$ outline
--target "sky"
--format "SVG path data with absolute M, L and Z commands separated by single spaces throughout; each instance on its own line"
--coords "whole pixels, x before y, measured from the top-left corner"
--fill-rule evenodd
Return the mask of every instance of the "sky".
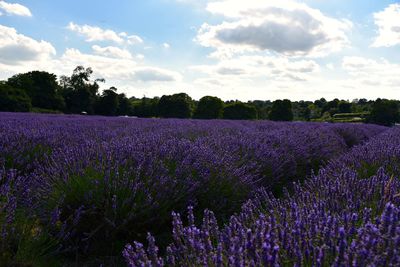
M 4 80 L 15 74 L 35 70 L 41 70 L 61 75 L 71 75 L 74 68 L 79 65 L 93 68 L 93 78 L 103 78 L 107 81 L 100 88 L 117 87 L 119 92 L 128 96 L 149 97 L 185 92 L 195 99 L 208 95 L 217 96 L 225 100 L 271 100 L 287 98 L 293 100 L 314 100 L 323 97 L 329 100 L 335 98 L 351 100 L 359 98 L 375 99 L 379 97 L 400 99 L 400 2 L 391 0 L 309 0 L 305 1 L 283 0 L 123 0 L 116 1 L 82 0 L 0 0 L 0 80 Z

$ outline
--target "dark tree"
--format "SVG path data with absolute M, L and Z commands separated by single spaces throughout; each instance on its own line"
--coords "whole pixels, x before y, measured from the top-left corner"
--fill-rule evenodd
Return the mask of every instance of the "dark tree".
M 98 114 L 108 116 L 113 116 L 117 115 L 118 108 L 119 104 L 118 94 L 116 93 L 117 89 L 114 87 L 109 88 L 111 89 L 104 90 L 102 94 L 98 99 L 96 103 L 96 114 Z
M 0 111 L 19 112 L 29 112 L 31 108 L 31 100 L 24 90 L 18 89 L 19 88 L 14 88 L 4 83 L 0 83 Z
M 225 107 L 223 111 L 223 117 L 224 119 L 237 120 L 250 120 L 257 119 L 257 111 L 255 107 L 241 102 L 235 102 L 237 103 L 230 104 Z
M 311 117 L 311 111 L 309 107 L 310 103 L 305 101 L 300 101 L 298 104 L 298 115 L 299 119 L 307 121 L 309 121 Z
M 351 113 L 352 104 L 346 101 L 340 101 L 338 105 L 338 113 Z
M 19 88 L 25 91 L 31 99 L 33 106 L 44 109 L 59 110 L 63 110 L 65 106 L 64 100 L 61 94 L 60 88 L 57 82 L 57 76 L 53 74 L 47 72 L 37 71 L 33 71 L 27 73 L 15 75 L 8 79 L 7 84 L 15 88 Z
M 104 82 L 104 79 L 97 79 L 93 81 L 90 78 L 93 73 L 91 68 L 85 68 L 79 65 L 73 72 L 71 77 L 62 76 L 60 79 L 60 83 L 63 90 L 63 94 L 66 104 L 66 111 L 72 113 L 77 113 L 86 112 L 90 114 L 94 114 L 94 106 L 99 88 L 98 82 Z
M 132 115 L 133 113 L 133 106 L 131 102 L 126 96 L 124 93 L 118 95 L 118 102 L 117 115 Z
M 400 122 L 400 116 L 398 103 L 396 101 L 383 99 L 377 99 L 374 104 L 373 104 L 371 113 L 368 119 L 368 122 L 387 126 L 391 126 L 398 122 Z
M 319 108 L 323 110 L 324 108 L 327 104 L 327 102 L 325 98 L 321 98 L 321 99 L 314 101 L 314 104 Z
M 360 100 L 359 98 L 357 104 L 360 105 L 364 105 L 368 104 L 368 100 L 364 98 L 361 98 Z
M 269 115 L 269 119 L 275 121 L 292 121 L 293 119 L 292 105 L 290 100 L 284 99 L 286 100 L 278 100 L 274 101 L 272 107 L 271 111 Z
M 194 114 L 194 118 L 201 119 L 215 119 L 222 118 L 224 103 L 220 98 L 216 97 L 208 96 L 204 96 L 206 97 L 201 98 L 198 103 L 197 108 Z
M 147 118 L 155 117 L 159 116 L 158 113 L 158 108 L 159 100 L 161 100 L 157 97 L 153 98 L 154 99 L 144 97 L 141 99 L 137 99 L 131 100 L 133 103 L 133 111 L 135 116 Z
M 270 111 L 272 104 L 272 102 L 270 101 L 255 100 L 253 101 L 249 101 L 248 104 L 251 105 L 255 107 L 257 111 L 257 118 L 261 120 L 263 120 L 268 119 L 268 115 Z
M 166 118 L 189 118 L 192 116 L 193 106 L 193 101 L 188 95 L 184 93 L 179 93 L 181 94 L 176 94 L 168 96 L 165 95 L 161 97 L 158 106 L 159 116 Z

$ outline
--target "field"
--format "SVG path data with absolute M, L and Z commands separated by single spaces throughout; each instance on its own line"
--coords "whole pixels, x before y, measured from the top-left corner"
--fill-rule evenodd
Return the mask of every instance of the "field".
M 363 266 L 367 264 L 379 266 L 395 266 L 400 264 L 400 181 L 400 129 L 365 124 L 287 123 L 263 121 L 179 120 L 112 118 L 87 116 L 47 115 L 0 113 L 0 264 L 7 266 L 124 266 L 290 266 Z

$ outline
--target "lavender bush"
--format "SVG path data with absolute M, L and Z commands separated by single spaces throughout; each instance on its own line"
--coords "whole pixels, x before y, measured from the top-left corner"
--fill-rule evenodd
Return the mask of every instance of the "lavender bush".
M 332 160 L 348 152 L 352 146 L 361 144 L 387 129 L 383 127 L 367 125 L 223 121 L 136 119 L 0 113 L 0 230 L 4 237 L 1 242 L 1 261 L 11 264 L 30 264 L 35 265 L 55 259 L 64 262 L 116 265 L 120 263 L 120 253 L 125 244 L 134 240 L 144 243 L 148 238 L 152 252 L 148 255 L 135 246 L 126 250 L 125 256 L 132 259 L 130 264 L 141 264 L 137 259 L 139 254 L 145 264 L 168 263 L 167 259 L 179 264 L 196 264 L 199 259 L 211 261 L 211 249 L 222 264 L 228 264 L 230 255 L 227 250 L 240 247 L 237 243 L 226 248 L 223 223 L 232 224 L 231 214 L 240 211 L 242 204 L 263 186 L 266 193 L 244 205 L 242 214 L 246 214 L 246 207 L 258 205 L 253 208 L 254 218 L 248 218 L 247 224 L 251 225 L 262 215 L 269 218 L 265 210 L 271 209 L 268 205 L 284 208 L 294 195 L 301 196 L 299 186 L 293 189 L 291 185 L 294 181 L 303 180 Z M 190 212 L 189 228 L 200 233 L 204 229 L 194 227 L 200 224 L 203 210 L 214 210 L 206 212 L 203 226 L 210 228 L 208 235 L 211 242 L 201 256 L 191 248 L 185 252 L 179 242 L 186 242 L 187 228 L 183 227 L 178 214 L 184 212 L 188 206 L 193 207 Z M 165 257 L 155 256 L 155 242 L 148 232 L 154 235 Z M 290 199 L 282 195 L 284 186 L 296 192 Z M 287 257 L 280 252 L 274 252 L 275 244 L 270 251 L 271 257 Z M 345 174 L 352 177 L 359 174 L 348 167 L 352 174 Z M 172 211 L 176 211 L 172 225 L 170 215 Z M 271 202 L 263 200 L 266 194 Z M 242 235 L 248 235 L 246 226 Z M 288 224 L 284 229 L 289 229 L 292 224 Z M 242 224 L 241 218 L 237 223 Z
M 201 265 L 222 266 L 349 266 L 398 266 L 400 262 L 399 246 L 400 242 L 400 183 L 398 179 L 398 154 L 394 153 L 400 145 L 400 129 L 394 128 L 365 144 L 357 147 L 331 163 L 304 183 L 295 185 L 294 193 L 288 194 L 279 200 L 266 191 L 260 191 L 256 197 L 243 205 L 241 212 L 233 216 L 225 227 L 219 228 L 214 215 L 211 211 L 205 210 L 202 225 L 194 224 L 192 208 L 188 211 L 188 222 L 185 227 L 179 215 L 173 212 L 173 241 L 166 250 L 166 255 L 160 257 L 152 235 L 148 235 L 148 248 L 137 242 L 126 246 L 123 254 L 130 266 L 197 266 Z M 379 167 L 373 176 L 360 171 L 360 160 Z

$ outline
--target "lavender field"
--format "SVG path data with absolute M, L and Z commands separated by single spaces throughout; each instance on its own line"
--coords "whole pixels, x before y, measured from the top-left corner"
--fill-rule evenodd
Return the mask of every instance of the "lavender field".
M 261 121 L 193 120 L 112 118 L 88 116 L 46 115 L 0 113 L 0 265 L 9 266 L 281 266 L 395 266 L 400 264 L 399 248 L 400 242 L 400 129 L 364 124 L 291 123 Z

